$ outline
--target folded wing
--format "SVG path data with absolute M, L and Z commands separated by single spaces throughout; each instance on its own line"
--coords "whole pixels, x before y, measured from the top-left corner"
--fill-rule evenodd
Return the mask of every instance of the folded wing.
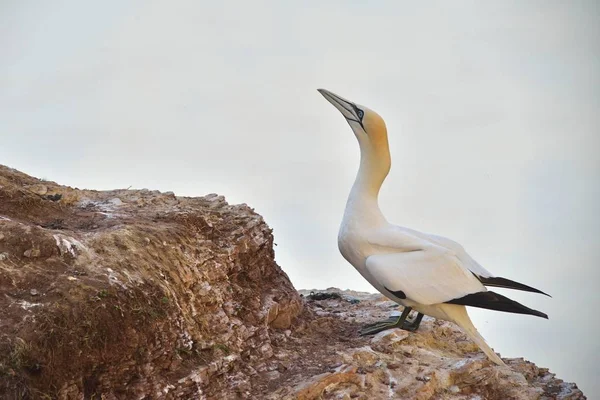
M 461 298 L 467 295 L 487 290 L 468 268 L 464 267 L 459 259 L 453 252 L 445 250 L 437 246 L 432 246 L 424 249 L 412 251 L 373 255 L 366 258 L 366 267 L 368 271 L 379 283 L 392 292 L 401 292 L 410 300 L 426 305 L 442 303 L 455 299 Z

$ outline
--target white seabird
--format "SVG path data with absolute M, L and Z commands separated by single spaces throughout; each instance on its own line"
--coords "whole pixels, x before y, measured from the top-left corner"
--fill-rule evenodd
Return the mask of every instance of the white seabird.
M 486 286 L 507 288 L 545 294 L 538 289 L 504 278 L 494 276 L 469 256 L 461 245 L 447 238 L 421 232 L 391 224 L 386 219 L 378 207 L 378 196 L 380 188 L 390 169 L 391 164 L 386 125 L 379 115 L 366 107 L 358 105 L 324 89 L 317 90 L 343 114 L 358 140 L 361 154 L 360 165 L 357 176 L 348 198 L 338 237 L 339 250 L 345 259 L 356 268 L 363 277 L 381 293 L 404 307 L 402 315 L 366 327 L 360 333 L 371 334 L 396 327 L 412 331 L 417 329 L 424 314 L 456 323 L 481 349 L 496 364 L 505 365 L 499 356 L 490 348 L 471 322 L 465 306 L 470 306 L 513 313 L 527 314 L 547 318 L 546 314 L 529 308 L 504 296 L 487 290 Z M 419 313 L 411 322 L 406 319 L 413 308 Z

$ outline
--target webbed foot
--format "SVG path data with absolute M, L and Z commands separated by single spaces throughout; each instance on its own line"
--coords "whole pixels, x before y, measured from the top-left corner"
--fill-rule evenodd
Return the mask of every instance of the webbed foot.
M 419 313 L 418 314 L 413 321 L 408 321 L 406 320 L 409 314 L 412 309 L 409 307 L 405 307 L 400 317 L 391 317 L 386 320 L 382 321 L 372 324 L 367 325 L 360 331 L 360 335 L 362 336 L 375 334 L 385 330 L 396 328 L 400 328 L 409 331 L 413 331 L 417 330 L 419 326 L 423 316 L 423 314 Z

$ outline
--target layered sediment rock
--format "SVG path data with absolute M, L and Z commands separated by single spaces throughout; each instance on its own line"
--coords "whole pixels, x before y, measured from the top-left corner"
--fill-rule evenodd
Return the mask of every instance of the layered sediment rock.
M 185 198 L 149 190 L 119 190 L 103 192 L 73 189 L 33 178 L 0 165 L 0 398 L 29 397 L 90 398 L 102 394 L 106 398 L 189 398 L 215 395 L 220 390 L 230 391 L 233 395 L 244 395 L 254 370 L 249 369 L 274 355 L 270 336 L 271 328 L 287 329 L 302 310 L 302 302 L 286 275 L 274 261 L 272 232 L 261 217 L 246 205 L 228 205 L 222 196 L 213 195 L 197 198 Z

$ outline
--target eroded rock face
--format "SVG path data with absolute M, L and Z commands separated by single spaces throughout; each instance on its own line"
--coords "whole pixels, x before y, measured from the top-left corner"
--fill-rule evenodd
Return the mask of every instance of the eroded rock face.
M 398 306 L 379 295 L 329 289 L 316 297 L 303 290 L 300 297 L 274 259 L 272 232 L 259 215 L 245 205 L 229 206 L 220 195 L 189 199 L 149 190 L 119 190 L 103 192 L 74 189 L 36 179 L 0 165 L 0 398 L 65 399 L 536 399 L 585 399 L 575 384 L 562 382 L 547 370 L 521 359 L 505 359 L 507 367 L 494 366 L 453 324 L 425 318 L 418 333 L 390 330 L 369 338 L 357 335 L 362 325 L 388 317 Z
M 286 275 L 274 261 L 272 232 L 261 217 L 245 205 L 228 205 L 222 196 L 211 195 L 199 198 L 179 198 L 170 193 L 142 190 L 120 190 L 102 192 L 72 189 L 36 179 L 0 165 L 0 398 L 90 398 L 102 394 L 106 398 L 197 398 L 216 396 L 224 389 L 231 398 L 248 395 L 249 381 L 257 371 L 248 369 L 273 356 L 271 330 L 289 328 L 302 310 L 302 302 Z

